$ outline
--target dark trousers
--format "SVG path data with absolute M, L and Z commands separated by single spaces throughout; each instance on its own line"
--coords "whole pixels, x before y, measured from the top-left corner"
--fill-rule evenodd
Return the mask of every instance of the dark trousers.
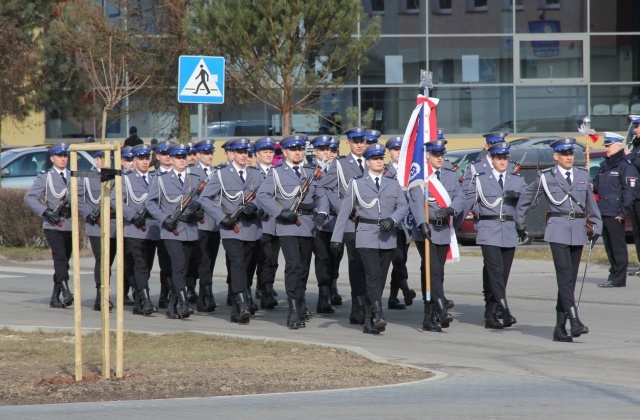
M 250 262 L 257 249 L 257 241 L 243 241 L 236 239 L 222 239 L 222 243 L 229 262 L 230 287 L 233 294 L 242 293 L 248 286 L 248 278 L 251 274 Z
M 174 291 L 179 292 L 185 289 L 186 285 L 186 276 L 187 268 L 191 262 L 191 258 L 192 250 L 196 243 L 196 241 L 184 241 L 168 239 L 164 239 L 163 242 L 170 259 L 171 267 L 171 278 Z
M 284 274 L 287 297 L 298 300 L 303 298 L 309 273 L 313 246 L 313 237 L 281 236 L 280 243 L 285 262 L 285 269 Z
M 626 281 L 628 265 L 628 253 L 625 236 L 625 224 L 624 219 L 621 223 L 611 216 L 602 216 L 603 225 L 602 236 L 605 249 L 610 265 L 608 281 L 618 285 L 626 285 Z
M 640 262 L 640 199 L 635 199 L 632 205 L 631 212 L 632 218 L 633 236 L 635 245 L 636 253 L 638 259 Z
M 72 251 L 72 240 L 70 231 L 59 231 L 51 229 L 44 229 L 46 239 L 51 249 L 54 268 L 54 283 L 58 283 L 69 280 L 69 261 Z
M 359 254 L 355 245 L 356 241 L 355 237 L 355 233 L 344 233 L 343 239 L 347 250 L 348 264 L 349 280 L 351 288 L 351 293 L 352 299 L 357 296 L 366 295 L 366 282 L 364 274 L 364 268 Z
M 393 250 L 392 263 L 392 268 L 390 284 L 393 287 L 399 287 L 401 281 L 407 279 L 408 279 L 408 273 L 406 265 L 407 262 L 409 245 L 406 240 L 406 234 L 404 229 L 396 229 L 397 239 L 397 247 Z
M 449 245 L 438 245 L 429 243 L 430 281 L 432 299 L 436 300 L 441 298 L 444 299 L 444 289 L 443 285 L 444 281 L 444 268 L 446 261 L 446 256 L 449 249 Z M 421 258 L 421 284 L 423 300 L 426 300 L 426 287 L 425 283 L 426 273 L 426 267 L 424 241 L 416 241 L 415 243 Z
M 317 231 L 313 241 L 314 265 L 318 283 L 318 287 L 331 286 L 333 270 L 333 266 L 335 263 L 335 259 L 330 250 L 330 243 L 332 232 Z
M 157 243 L 157 252 L 158 260 L 160 268 L 160 276 L 161 282 L 164 282 L 164 279 L 172 277 L 171 259 L 167 250 L 164 240 L 158 240 Z
M 89 236 L 89 239 L 95 260 L 94 267 L 94 279 L 97 287 L 101 286 L 101 267 L 102 263 L 101 258 L 101 236 Z M 109 243 L 110 247 L 109 248 L 109 278 L 111 274 L 111 267 L 116 256 L 117 248 L 116 238 L 110 238 Z
M 157 244 L 157 241 L 150 241 L 145 239 L 133 238 L 125 238 L 125 244 L 131 254 L 133 262 L 133 276 L 135 280 L 135 284 L 130 285 L 139 291 L 149 288 L 149 283 L 150 271 L 153 266 Z
M 369 302 L 379 302 L 382 298 L 382 292 L 385 286 L 386 279 L 392 259 L 394 250 L 390 249 L 357 248 L 363 265 L 366 282 L 366 295 Z
M 570 307 L 575 307 L 575 300 L 574 293 L 583 247 L 582 245 L 569 245 L 557 243 L 550 243 L 551 250 L 555 268 L 558 288 L 558 296 L 556 308 L 556 312 L 568 312 Z
M 257 270 L 257 278 L 258 286 L 260 287 L 264 284 L 273 284 L 278 267 L 278 258 L 280 250 L 280 242 L 277 236 L 269 234 L 263 234 L 259 244 Z
M 130 287 L 135 289 L 135 282 L 134 261 L 132 253 L 127 244 L 127 238 L 124 238 L 124 283 L 125 293 L 128 293 L 128 288 Z
M 212 285 L 212 276 L 220 244 L 220 233 L 218 232 L 199 230 L 198 233 L 198 247 L 199 251 L 198 270 L 198 276 L 200 280 L 200 286 L 208 286 Z
M 489 284 L 491 295 L 489 302 L 499 303 L 501 299 L 506 299 L 506 288 L 515 252 L 516 247 L 503 247 L 488 245 L 481 245 L 484 262 L 489 279 Z

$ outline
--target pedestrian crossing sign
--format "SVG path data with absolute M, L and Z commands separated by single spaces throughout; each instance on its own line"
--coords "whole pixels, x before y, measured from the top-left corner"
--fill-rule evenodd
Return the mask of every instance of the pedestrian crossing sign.
M 201 56 L 179 56 L 178 81 L 178 102 L 185 103 L 224 104 L 225 61 L 223 57 Z

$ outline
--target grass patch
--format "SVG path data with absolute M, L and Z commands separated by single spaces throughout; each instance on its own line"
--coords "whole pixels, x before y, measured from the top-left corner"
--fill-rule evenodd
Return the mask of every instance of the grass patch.
M 516 247 L 515 259 L 540 260 L 552 261 L 552 256 L 549 246 L 542 249 L 533 249 L 526 246 Z M 610 265 L 604 247 L 596 247 L 591 250 L 590 264 L 595 264 Z M 482 257 L 482 251 L 479 249 L 466 249 L 463 247 L 459 249 L 462 256 L 478 257 Z M 629 252 L 629 267 L 640 266 L 636 255 Z M 588 253 L 588 249 L 585 247 L 582 254 L 581 260 L 585 263 Z

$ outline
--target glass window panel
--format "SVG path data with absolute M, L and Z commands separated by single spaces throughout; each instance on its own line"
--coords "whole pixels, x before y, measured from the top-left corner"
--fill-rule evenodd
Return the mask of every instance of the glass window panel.
M 361 84 L 413 84 L 417 85 L 419 82 L 419 73 L 420 69 L 424 69 L 426 64 L 426 38 L 422 37 L 400 38 L 390 37 L 392 38 L 382 38 L 369 52 L 368 57 L 369 61 L 363 69 L 361 80 Z
M 591 91 L 591 110 L 592 128 L 599 132 L 608 131 L 626 131 L 629 124 L 628 115 L 635 113 L 640 113 L 640 88 L 631 86 L 592 86 Z
M 552 87 L 520 87 L 516 89 L 516 107 L 517 111 L 515 125 L 511 130 L 515 132 L 538 133 L 552 133 L 573 132 L 577 133 L 577 129 L 585 115 L 584 113 L 587 101 L 587 86 L 554 86 Z
M 541 8 L 537 2 L 529 1 L 524 2 L 524 10 L 516 12 L 516 33 L 536 33 L 532 28 L 532 23 L 543 21 L 557 21 L 561 33 L 583 33 L 587 31 L 587 0 L 564 0 L 549 5 L 545 8 Z
M 627 32 L 640 31 L 640 21 L 636 18 L 640 13 L 640 3 L 636 0 L 590 0 L 590 11 L 591 17 L 590 32 Z
M 571 78 L 580 78 L 584 77 L 583 61 L 583 42 L 579 40 L 565 40 L 559 41 L 546 40 L 542 41 L 520 41 L 520 78 L 525 79 L 548 79 Z
M 434 72 L 434 84 L 471 83 L 509 83 L 513 81 L 513 54 L 511 37 L 450 37 L 446 38 L 429 38 L 429 69 Z
M 426 26 L 425 9 L 424 4 L 429 0 L 362 0 L 363 9 L 366 14 L 378 16 L 381 20 L 381 34 L 385 35 L 406 34 L 425 34 L 426 30 Z
M 73 115 L 65 110 L 59 110 L 47 109 L 45 113 L 45 135 L 46 139 L 54 139 L 85 138 L 92 134 L 97 138 L 100 134 L 97 130 L 99 120 L 92 118 L 85 118 Z
M 602 36 L 592 36 L 590 43 L 590 69 L 591 73 L 590 77 L 592 82 L 631 82 L 640 80 L 640 36 Z
M 502 7 L 501 1 L 493 0 L 488 2 L 472 0 L 463 1 L 459 0 L 429 0 L 429 33 L 437 35 L 457 33 L 476 33 L 480 34 L 503 33 L 512 33 L 512 12 L 509 7 Z

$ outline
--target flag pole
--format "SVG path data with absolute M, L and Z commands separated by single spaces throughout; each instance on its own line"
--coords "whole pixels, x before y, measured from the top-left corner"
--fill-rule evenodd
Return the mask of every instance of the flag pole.
M 590 129 L 591 121 L 590 119 L 587 115 L 583 120 L 583 125 L 586 131 L 587 131 L 586 136 L 586 148 L 585 152 L 586 164 L 587 171 L 591 170 L 590 169 L 590 137 L 588 133 Z
M 425 285 L 425 298 L 427 303 L 431 301 L 430 262 L 430 241 L 425 237 L 424 245 L 425 277 L 423 280 Z M 430 96 L 433 87 L 432 80 L 432 72 L 424 70 L 420 70 L 420 93 L 424 95 Z M 428 172 L 426 169 L 428 166 L 428 162 L 426 162 L 426 148 L 422 144 L 423 156 L 423 161 L 425 164 L 425 180 L 424 189 L 426 198 L 424 203 L 426 220 L 427 226 L 429 223 L 429 205 L 428 194 L 429 190 L 428 185 Z M 425 141 L 429 141 L 431 139 L 424 139 Z M 424 123 L 429 124 L 426 120 Z M 424 109 L 420 112 L 424 112 Z

